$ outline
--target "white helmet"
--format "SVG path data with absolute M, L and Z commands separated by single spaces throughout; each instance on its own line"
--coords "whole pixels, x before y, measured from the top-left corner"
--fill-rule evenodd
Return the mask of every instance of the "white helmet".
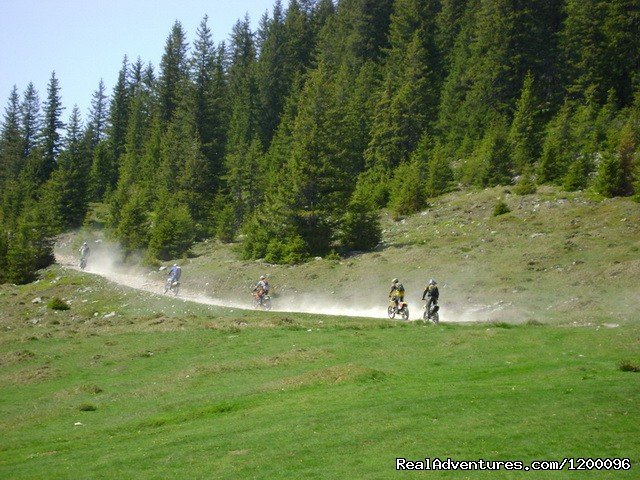
M 86 246 L 87 244 L 86 240 L 83 244 L 84 245 Z
M 175 264 L 174 262 L 173 267 L 177 267 L 178 266 L 176 262 Z
M 260 278 L 260 280 L 264 280 L 267 278 L 263 275 L 261 275 Z
M 394 278 L 392 281 L 393 284 L 395 284 L 399 282 L 399 279 L 398 278 Z
M 437 284 L 436 283 L 435 279 L 430 279 L 429 282 L 430 286 L 431 285 Z

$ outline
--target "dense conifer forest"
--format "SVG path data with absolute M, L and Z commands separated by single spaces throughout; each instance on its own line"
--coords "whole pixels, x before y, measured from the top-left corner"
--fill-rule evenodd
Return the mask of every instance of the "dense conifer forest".
M 61 85 L 53 72 L 42 98 L 32 84 L 12 90 L 3 114 L 0 136 L 0 280 L 21 283 L 35 279 L 36 270 L 52 263 L 52 240 L 57 233 L 82 226 L 91 205 L 101 203 L 107 212 L 106 229 L 128 252 L 145 251 L 149 260 L 165 260 L 183 255 L 194 241 L 214 237 L 224 242 L 240 241 L 242 256 L 278 263 L 296 263 L 313 256 L 374 248 L 380 240 L 379 210 L 386 207 L 396 218 L 427 208 L 429 199 L 456 189 L 514 184 L 513 191 L 526 194 L 542 184 L 555 184 L 566 190 L 588 189 L 601 197 L 640 195 L 640 0 L 319 0 L 278 1 L 261 19 L 257 31 L 252 31 L 248 17 L 237 21 L 227 42 L 215 44 L 205 15 L 191 42 L 178 20 L 169 30 L 160 65 L 124 58 L 116 85 L 110 93 L 100 81 L 85 120 L 76 107 L 66 111 L 60 100 Z

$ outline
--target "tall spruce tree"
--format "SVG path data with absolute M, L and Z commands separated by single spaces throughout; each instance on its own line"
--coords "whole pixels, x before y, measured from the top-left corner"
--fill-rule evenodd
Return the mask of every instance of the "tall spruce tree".
M 193 85 L 193 108 L 195 119 L 195 126 L 198 135 L 202 153 L 206 161 L 205 169 L 200 173 L 204 181 L 208 182 L 207 187 L 211 195 L 219 188 L 222 173 L 225 142 L 226 118 L 225 84 L 223 68 L 220 62 L 220 52 L 216 51 L 212 38 L 212 34 L 207 23 L 209 17 L 205 16 L 199 25 L 190 62 Z
M 56 161 L 62 147 L 62 140 L 60 134 L 60 130 L 65 127 L 61 117 L 63 107 L 61 103 L 59 82 L 54 72 L 52 72 L 47 89 L 47 98 L 44 105 L 44 113 L 43 124 L 41 132 L 41 140 L 43 152 L 42 164 L 38 176 L 38 180 L 42 182 L 46 181 L 56 167 Z
M 572 140 L 570 122 L 572 111 L 571 104 L 566 100 L 557 114 L 547 126 L 547 130 L 542 149 L 541 157 L 537 169 L 539 183 L 560 183 L 571 165 L 573 158 L 571 151 L 568 147 L 572 145 Z
M 58 166 L 44 186 L 42 192 L 42 205 L 49 216 L 49 223 L 59 231 L 80 226 L 87 211 L 87 189 L 90 164 L 87 152 L 87 146 L 82 137 L 82 128 L 78 106 L 74 105 L 67 127 L 67 132 L 64 140 L 65 148 L 59 157 Z
M 4 115 L 2 126 L 0 133 L 0 189 L 5 183 L 7 178 L 11 178 L 18 174 L 22 167 L 22 138 L 20 128 L 20 100 L 17 88 L 15 85 L 10 94 Z
M 91 154 L 100 141 L 106 140 L 106 135 L 108 116 L 108 100 L 106 94 L 106 89 L 102 78 L 99 82 L 97 90 L 94 91 L 91 102 L 91 107 L 89 111 L 86 132 L 88 139 L 88 144 Z
M 21 128 L 23 140 L 23 158 L 27 159 L 37 144 L 38 136 L 41 126 L 41 120 L 40 103 L 38 93 L 31 81 L 25 90 L 20 108 L 21 112 Z
M 158 81 L 158 96 L 160 112 L 160 117 L 164 125 L 168 125 L 177 106 L 180 100 L 181 95 L 185 95 L 185 89 L 188 77 L 188 68 L 186 36 L 180 22 L 176 21 L 173 26 L 171 32 L 166 41 L 164 52 L 161 59 L 160 66 L 160 75 Z
M 130 91 L 127 80 L 128 64 L 128 59 L 125 55 L 112 96 L 109 112 L 109 127 L 108 131 L 109 139 L 112 149 L 112 155 L 115 163 L 119 165 L 120 157 L 125 153 L 126 136 L 128 128 L 129 110 L 131 99 Z
M 537 106 L 534 98 L 533 83 L 533 77 L 529 73 L 525 78 L 520 97 L 516 103 L 516 107 L 509 133 L 509 143 L 511 154 L 511 160 L 517 171 L 522 172 L 524 168 L 533 164 L 538 156 L 539 133 L 538 128 L 539 122 L 536 117 L 537 111 Z

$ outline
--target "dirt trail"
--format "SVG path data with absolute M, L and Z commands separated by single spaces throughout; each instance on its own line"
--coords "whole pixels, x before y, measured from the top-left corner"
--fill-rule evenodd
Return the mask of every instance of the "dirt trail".
M 98 251 L 90 256 L 85 273 L 98 275 L 114 283 L 150 293 L 162 295 L 163 285 L 157 278 L 152 278 L 150 272 L 139 267 L 123 267 L 119 265 L 115 256 L 106 252 Z M 307 313 L 327 315 L 374 318 L 386 318 L 384 306 L 364 308 L 352 305 L 341 305 L 314 297 L 308 297 L 274 299 L 272 311 L 283 312 Z M 177 298 L 207 305 L 247 310 L 254 310 L 249 301 L 241 302 L 209 296 L 201 292 L 195 291 L 183 285 Z M 57 249 L 55 253 L 56 262 L 65 267 L 80 271 L 75 257 L 68 255 Z M 412 317 L 416 318 L 417 312 Z

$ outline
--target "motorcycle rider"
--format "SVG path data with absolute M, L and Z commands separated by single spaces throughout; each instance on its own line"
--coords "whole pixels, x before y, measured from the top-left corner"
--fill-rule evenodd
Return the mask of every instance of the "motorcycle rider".
M 169 270 L 168 280 L 171 280 L 171 284 L 172 284 L 179 281 L 181 276 L 181 267 L 177 264 L 173 264 L 173 265 L 170 271 Z
M 270 289 L 268 281 L 266 276 L 262 275 L 253 290 L 256 294 L 259 304 L 262 305 L 264 296 L 268 294 Z
M 437 283 L 434 279 L 430 279 L 424 291 L 423 290 L 422 300 L 425 300 L 425 296 L 427 302 L 426 307 L 428 318 L 431 318 L 431 310 L 432 306 L 436 306 L 438 304 L 439 292 L 438 288 Z
M 84 242 L 80 249 L 79 248 L 80 258 L 81 264 L 85 263 L 86 264 L 87 259 L 90 254 L 90 248 L 87 243 L 88 242 Z
M 391 288 L 389 294 L 389 298 L 394 302 L 396 309 L 399 307 L 399 303 L 404 301 L 404 297 L 405 291 L 404 286 L 398 281 L 400 279 L 394 278 L 392 282 Z

